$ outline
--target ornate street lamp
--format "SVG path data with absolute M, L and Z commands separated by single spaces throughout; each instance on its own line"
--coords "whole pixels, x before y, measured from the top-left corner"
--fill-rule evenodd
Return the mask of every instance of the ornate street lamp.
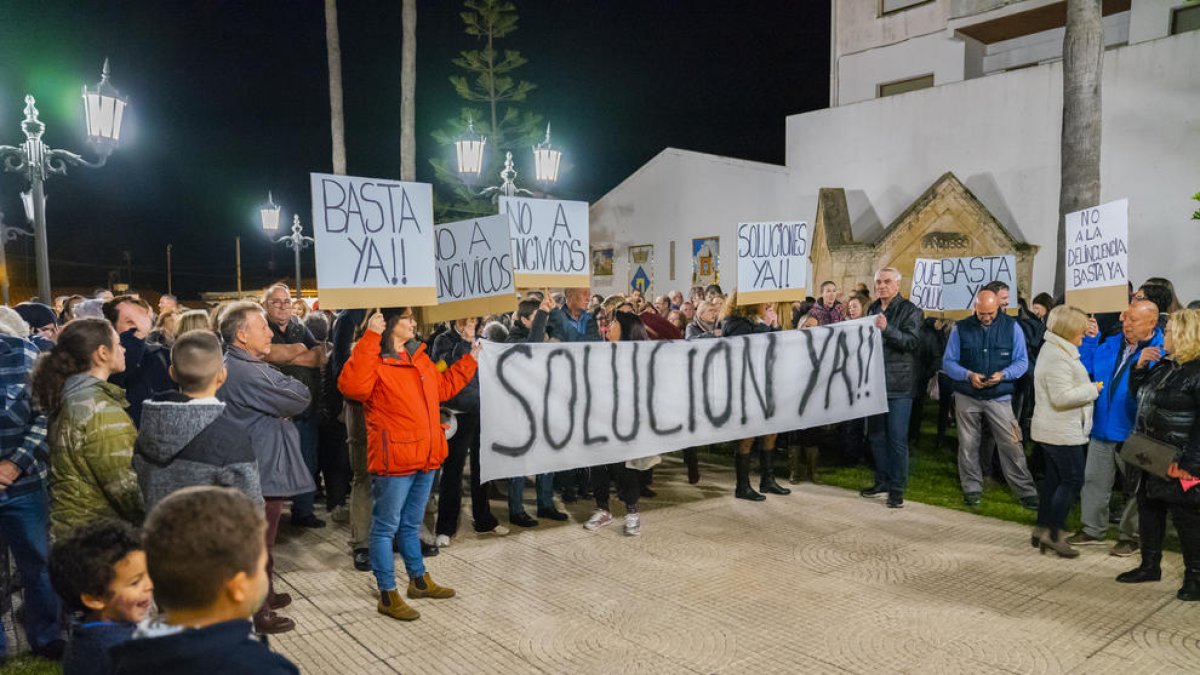
M 536 181 L 546 183 L 553 183 L 557 181 L 562 152 L 552 148 L 550 140 L 550 126 L 548 122 L 544 140 L 533 148 Z
M 468 124 L 466 132 L 454 143 L 456 150 L 458 169 L 459 173 L 478 177 L 482 170 L 484 151 L 487 139 L 475 131 L 473 127 L 473 120 L 468 116 Z
M 119 141 L 122 121 L 127 102 L 108 81 L 109 69 L 105 59 L 101 80 L 92 91 L 85 86 L 83 92 L 88 139 L 99 157 L 97 161 L 89 161 L 74 152 L 48 147 L 42 140 L 45 129 L 32 95 L 25 95 L 24 119 L 20 125 L 27 140 L 20 146 L 0 146 L 0 157 L 5 171 L 23 173 L 30 184 L 29 196 L 23 200 L 34 228 L 39 298 L 44 302 L 52 302 L 45 214 L 45 199 L 44 182 L 50 175 L 66 175 L 68 166 L 103 167 Z
M 303 228 L 299 215 L 295 213 L 290 234 L 275 239 L 275 243 L 283 243 L 294 250 L 294 258 L 296 282 L 295 287 L 296 299 L 301 299 L 301 251 L 314 242 L 314 238 L 303 235 Z M 271 235 L 278 230 L 281 207 L 275 205 L 269 193 L 269 199 L 268 204 L 260 209 L 261 223 L 264 231 Z

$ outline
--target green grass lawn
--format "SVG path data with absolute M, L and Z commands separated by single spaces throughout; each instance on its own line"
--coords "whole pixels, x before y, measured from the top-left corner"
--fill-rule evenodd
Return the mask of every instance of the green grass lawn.
M 40 658 L 34 657 L 28 654 L 23 654 L 12 657 L 5 666 L 0 668 L 0 675 L 59 675 L 63 672 L 59 663 Z

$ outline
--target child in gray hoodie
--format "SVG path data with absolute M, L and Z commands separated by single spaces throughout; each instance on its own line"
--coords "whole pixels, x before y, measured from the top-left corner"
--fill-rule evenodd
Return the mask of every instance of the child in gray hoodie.
M 216 398 L 216 392 L 224 384 L 226 377 L 220 341 L 214 333 L 207 331 L 193 331 L 180 336 L 172 348 L 170 375 L 179 384 L 180 392 L 161 392 L 145 403 L 132 463 L 148 510 L 173 491 L 192 486 L 225 486 L 240 490 L 261 506 L 263 502 L 257 462 L 250 436 L 228 416 L 225 404 Z

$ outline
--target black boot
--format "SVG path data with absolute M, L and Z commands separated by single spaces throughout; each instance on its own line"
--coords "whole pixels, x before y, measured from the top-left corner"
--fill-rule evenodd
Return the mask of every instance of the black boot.
M 1141 562 L 1138 568 L 1120 574 L 1116 577 L 1116 581 L 1122 583 L 1134 583 L 1155 582 L 1161 580 L 1161 550 L 1148 548 L 1143 544 L 1141 551 Z
M 750 455 L 738 453 L 735 458 L 736 476 L 736 482 L 735 497 L 752 501 L 764 501 L 765 497 L 761 494 L 753 490 L 750 484 Z
M 1177 598 L 1182 601 L 1200 601 L 1200 538 L 1196 537 L 1195 532 L 1187 532 L 1188 537 L 1181 533 L 1181 545 L 1184 561 L 1184 579 L 1183 584 L 1177 593 Z M 1177 529 L 1183 530 L 1194 523 L 1186 523 L 1182 526 L 1177 525 Z
M 760 449 L 759 452 L 761 476 L 760 481 L 759 490 L 763 493 L 786 495 L 790 494 L 790 490 L 779 485 L 776 481 L 773 468 L 773 461 L 774 449 Z

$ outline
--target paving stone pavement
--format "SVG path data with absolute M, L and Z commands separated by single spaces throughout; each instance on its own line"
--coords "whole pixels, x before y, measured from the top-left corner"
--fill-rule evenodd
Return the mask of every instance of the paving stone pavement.
M 276 569 L 296 602 L 282 613 L 296 620 L 297 630 L 271 640 L 306 673 L 858 673 L 1200 673 L 1200 606 L 1173 598 L 1182 576 L 1180 556 L 1166 555 L 1163 583 L 1120 585 L 1112 578 L 1138 561 L 1107 556 L 1107 548 L 1085 547 L 1077 560 L 1064 560 L 1029 547 L 1027 526 L 909 502 L 901 511 L 843 489 L 803 484 L 789 496 L 771 496 L 762 504 L 733 499 L 731 471 L 706 465 L 699 486 L 687 485 L 682 465 L 671 458 L 656 470 L 654 499 L 643 500 L 642 536 L 623 536 L 619 501 L 614 524 L 593 534 L 581 528 L 591 508 L 580 502 L 568 508 L 573 520 L 514 532 L 505 538 L 480 538 L 469 532 L 469 511 L 458 538 L 426 565 L 435 579 L 458 590 L 455 599 L 412 601 L 422 617 L 406 624 L 376 614 L 373 577 L 351 567 L 344 526 L 282 531 Z M 505 504 L 493 501 L 493 512 L 504 521 Z

